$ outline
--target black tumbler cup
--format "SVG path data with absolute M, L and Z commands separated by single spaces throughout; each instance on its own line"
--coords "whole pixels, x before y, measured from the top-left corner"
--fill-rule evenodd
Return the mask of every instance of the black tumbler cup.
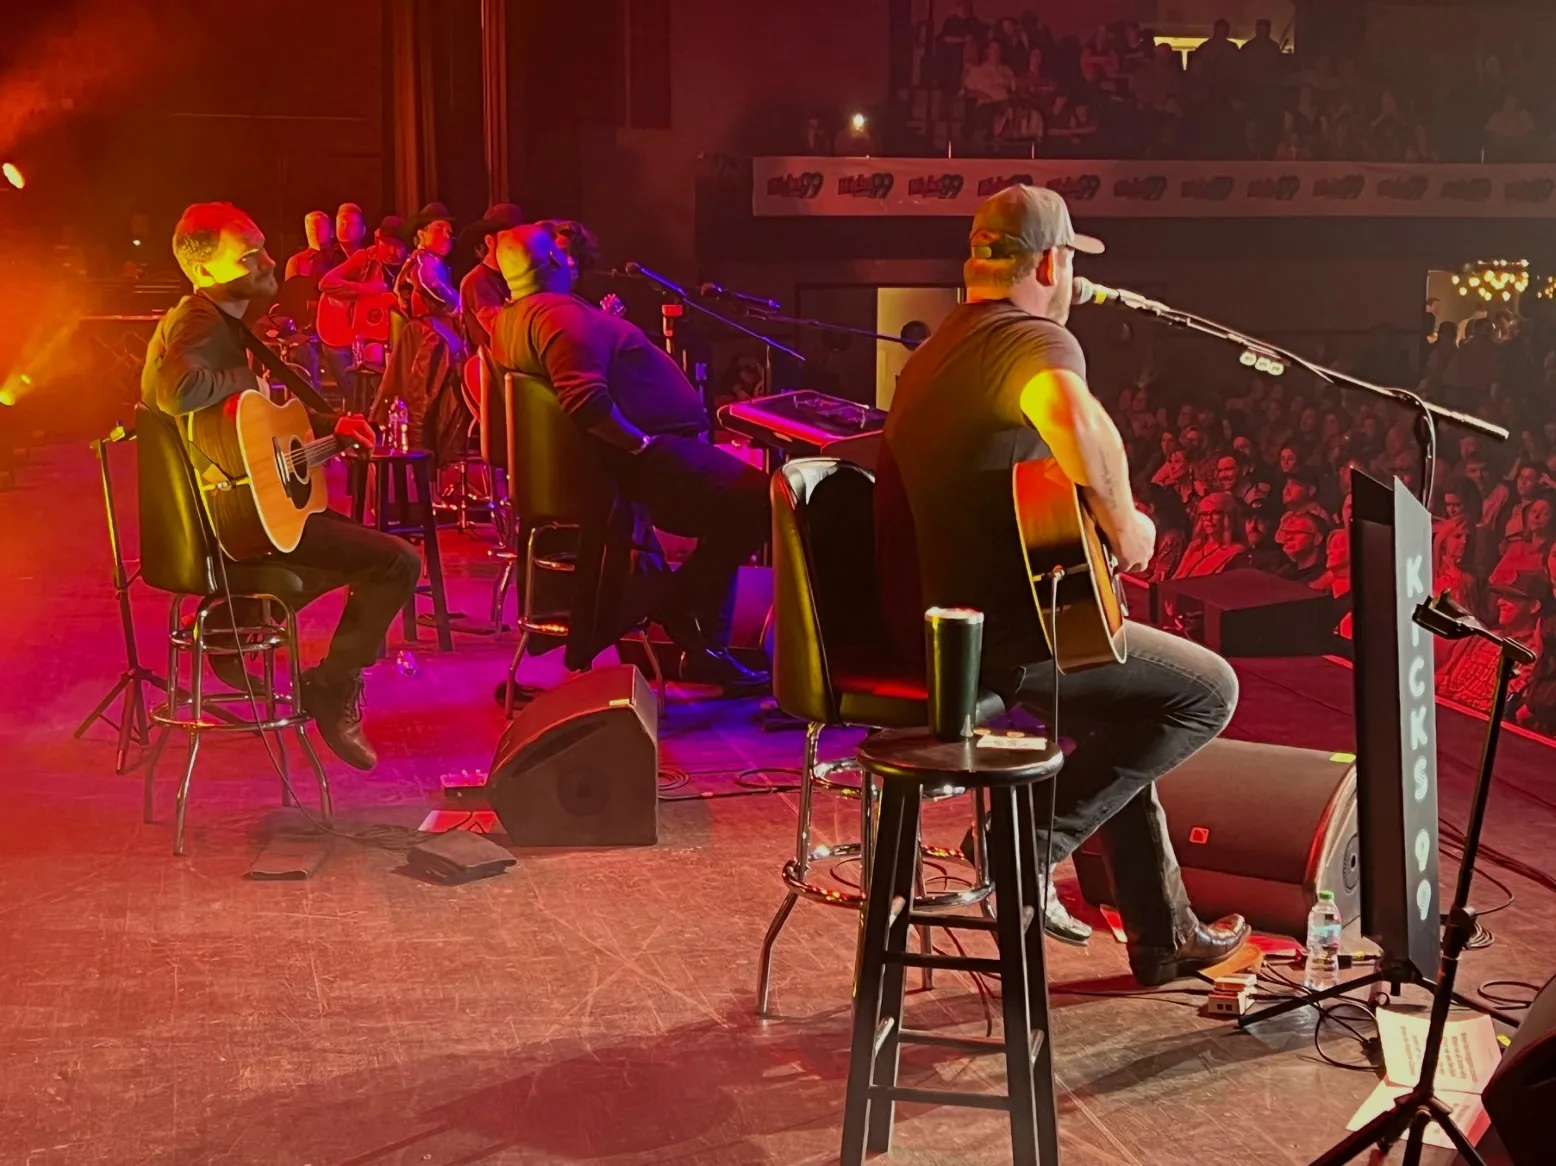
M 925 644 L 927 668 L 929 727 L 936 740 L 952 742 L 972 737 L 976 712 L 981 662 L 984 614 L 976 609 L 933 607 L 925 612 Z

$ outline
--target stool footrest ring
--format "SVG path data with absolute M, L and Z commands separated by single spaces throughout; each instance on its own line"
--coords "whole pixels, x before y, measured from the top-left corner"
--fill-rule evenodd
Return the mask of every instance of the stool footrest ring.
M 811 882 L 800 874 L 798 859 L 790 859 L 784 865 L 782 879 L 789 890 L 805 898 L 830 905 L 858 909 L 866 899 L 861 891 Z M 984 884 L 915 897 L 913 908 L 914 912 L 944 911 L 976 905 L 984 901 L 992 891 L 992 885 Z M 809 855 L 809 865 L 860 857 L 861 847 L 857 842 L 816 848 Z M 921 845 L 920 856 L 929 859 L 962 858 L 960 851 Z M 944 921 L 938 916 L 927 924 L 940 926 Z

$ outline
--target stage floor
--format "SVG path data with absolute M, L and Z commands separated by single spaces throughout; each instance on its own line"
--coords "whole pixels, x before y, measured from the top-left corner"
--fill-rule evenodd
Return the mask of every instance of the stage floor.
M 409 878 L 398 853 L 341 840 L 312 881 L 259 883 L 243 877 L 268 833 L 301 819 L 280 809 L 265 750 L 251 740 L 205 745 L 190 801 L 189 857 L 171 856 L 171 791 L 182 752 L 172 747 L 163 763 L 157 823 L 141 823 L 139 774 L 114 777 L 112 733 L 100 725 L 79 742 L 70 733 L 123 666 L 95 468 L 85 449 L 40 452 L 0 500 L 6 562 L 0 580 L 6 667 L 0 670 L 0 748 L 6 761 L 0 850 L 0 1162 L 23 1164 L 312 1164 L 316 1166 L 598 1162 L 792 1166 L 835 1161 L 846 1063 L 854 915 L 801 903 L 777 946 L 773 1019 L 753 1015 L 761 935 L 782 897 L 777 870 L 793 846 L 794 794 L 682 800 L 662 806 L 660 845 L 643 850 L 527 851 L 504 877 L 448 889 Z M 1296 1166 L 1336 1140 L 1376 1076 L 1329 1066 L 1314 1054 L 1312 1017 L 1287 1017 L 1251 1034 L 1198 1016 L 1188 995 L 1094 996 L 1132 989 L 1122 948 L 1104 929 L 1085 950 L 1050 944 L 1064 1160 L 1071 1165 Z M 339 825 L 416 824 L 440 801 L 440 774 L 486 767 L 505 723 L 490 698 L 513 639 L 459 634 L 453 655 L 438 655 L 424 631 L 413 675 L 383 663 L 368 678 L 368 724 L 384 760 L 371 776 L 331 763 Z M 1334 750 L 1351 748 L 1350 673 L 1325 659 L 1238 661 L 1244 691 L 1231 736 Z M 674 691 L 663 738 L 664 762 L 695 772 L 687 791 L 731 792 L 740 769 L 798 764 L 801 734 L 758 730 L 753 702 L 702 700 Z M 1556 814 L 1556 752 L 1508 734 L 1486 840 L 1535 865 L 1549 865 Z M 1556 966 L 1556 897 L 1495 867 L 1518 901 L 1488 921 L 1496 943 L 1465 958 L 1461 987 L 1504 976 L 1543 982 Z M 1002 1114 L 901 1106 L 891 1162 L 914 1166 L 1008 1161 Z M 945 973 L 907 1003 L 913 1026 L 982 1034 L 986 1008 L 966 977 Z M 1462 824 L 1481 724 L 1440 711 L 1444 816 Z M 447 532 L 452 608 L 483 618 L 494 572 L 480 542 Z M 906 1080 L 999 1089 L 1002 1073 L 990 1062 L 918 1047 L 903 1052 Z M 165 603 L 143 590 L 135 598 L 142 650 L 160 671 Z M 857 820 L 850 804 L 820 804 L 822 836 L 848 838 Z M 965 824 L 954 806 L 929 816 L 929 837 L 955 846 Z M 133 455 L 117 449 L 121 502 L 133 516 Z M 327 600 L 305 618 L 315 649 L 338 607 Z M 553 683 L 560 666 L 553 655 L 526 666 L 526 682 Z M 1326 1025 L 1325 1050 L 1354 1060 L 1357 1044 Z M 1476 900 L 1489 907 L 1503 897 L 1481 882 Z

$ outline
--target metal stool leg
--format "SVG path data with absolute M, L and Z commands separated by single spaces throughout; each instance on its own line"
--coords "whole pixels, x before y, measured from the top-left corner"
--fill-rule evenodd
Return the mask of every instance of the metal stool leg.
M 266 695 L 265 708 L 266 720 L 272 722 L 277 719 L 278 700 L 275 682 L 275 647 L 267 646 L 262 653 L 264 683 Z M 290 807 L 293 803 L 283 734 L 278 730 L 275 734 L 276 750 L 276 764 L 279 771 L 281 803 L 282 807 Z M 267 625 L 272 621 L 271 601 L 264 598 L 261 602 L 261 621 Z
M 146 762 L 146 769 L 143 785 L 143 821 L 149 824 L 155 822 L 155 812 L 154 789 L 156 767 L 168 739 L 170 729 L 164 726 L 160 730 Z
M 823 725 L 813 722 L 808 725 L 799 791 L 800 799 L 796 832 L 795 853 L 801 879 L 808 877 L 814 775 Z M 768 1016 L 773 948 L 798 898 L 797 893 L 790 891 L 770 923 L 765 935 L 759 960 L 758 1015 Z M 861 874 L 861 883 L 868 878 L 868 874 Z
M 191 725 L 188 731 L 189 751 L 184 773 L 176 794 L 175 811 L 174 856 L 183 856 L 185 852 L 185 824 L 187 800 L 198 755 L 201 733 L 203 677 L 203 646 L 207 606 L 203 601 L 195 612 L 191 633 L 190 661 Z
M 889 901 L 890 923 L 886 937 L 886 952 L 898 956 L 906 954 L 910 929 L 911 894 L 921 893 L 922 875 L 919 846 L 922 788 L 914 782 L 903 792 L 904 808 L 891 883 L 893 890 Z M 894 1088 L 898 1082 L 902 1021 L 905 999 L 906 967 L 896 960 L 888 960 L 884 969 L 880 1014 L 875 1037 L 878 1048 L 872 1069 L 874 1086 Z M 881 1154 L 889 1150 L 896 1103 L 889 1096 L 871 1100 L 867 1124 L 867 1148 Z
M 536 526 L 531 528 L 525 541 L 524 564 L 524 593 L 520 609 L 519 623 L 520 631 L 519 638 L 510 664 L 505 706 L 505 716 L 512 718 L 516 691 L 518 686 L 518 674 L 531 633 L 530 628 L 533 617 L 533 608 L 535 588 L 535 557 L 536 539 L 542 528 Z
M 769 999 L 774 945 L 798 899 L 798 894 L 791 891 L 786 896 L 770 923 L 764 936 L 759 962 L 758 1005 L 757 1014 L 765 1018 L 769 1013 Z
M 326 772 L 314 747 L 307 734 L 307 728 L 304 724 L 297 727 L 297 734 L 305 756 L 315 774 L 320 803 L 321 818 L 328 824 L 333 821 L 332 802 Z M 284 608 L 288 654 L 294 700 L 300 700 L 302 680 L 301 656 L 298 645 L 298 634 L 296 614 L 289 608 Z
M 515 559 L 505 559 L 499 578 L 494 585 L 491 612 L 491 622 L 495 634 L 502 631 L 502 616 L 507 593 L 510 587 L 515 568 Z
M 1035 1083 L 1033 1071 L 1029 970 L 1026 955 L 1026 932 L 1035 932 L 1041 938 L 1042 920 L 1035 917 L 1030 928 L 1025 927 L 1020 845 L 1017 838 L 1017 791 L 1008 788 L 990 790 L 993 814 L 989 848 L 998 899 L 996 933 L 998 937 L 1012 1166 L 1039 1166 Z
M 181 599 L 176 595 L 171 599 L 169 619 L 166 711 L 170 717 L 176 717 L 182 689 L 179 671 L 180 653 L 177 641 L 181 612 Z M 163 725 L 146 763 L 143 794 L 143 819 L 148 824 L 155 820 L 155 771 L 169 736 L 170 727 Z

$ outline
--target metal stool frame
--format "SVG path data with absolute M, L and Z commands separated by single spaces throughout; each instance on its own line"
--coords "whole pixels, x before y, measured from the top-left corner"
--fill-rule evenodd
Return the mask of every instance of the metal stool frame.
M 294 728 L 317 781 L 322 816 L 327 823 L 333 816 L 327 777 L 305 729 L 312 718 L 301 708 L 301 663 L 295 613 L 274 595 L 231 595 L 261 601 L 261 623 L 251 626 L 229 627 L 206 627 L 213 605 L 230 597 L 222 593 L 201 598 L 191 619 L 186 620 L 183 609 L 188 596 L 175 594 L 170 605 L 168 645 L 169 698 L 150 712 L 151 721 L 162 728 L 146 762 L 143 812 L 146 823 L 155 821 L 155 769 L 172 730 L 188 733 L 189 751 L 176 796 L 174 855 L 184 855 L 186 808 L 202 735 L 209 732 L 236 732 L 258 735 L 270 750 L 264 734 L 275 733 L 277 752 L 274 758 L 282 783 L 282 805 L 292 804 L 283 732 Z M 202 666 L 207 655 L 262 656 L 264 691 L 205 694 Z M 207 716 L 221 705 L 252 705 L 256 719 L 217 720 Z M 275 652 L 286 648 L 291 689 L 284 697 L 276 692 Z M 177 682 L 184 656 L 190 661 L 187 697 Z M 281 609 L 279 620 L 272 615 L 272 604 Z
M 799 898 L 833 906 L 860 910 L 865 906 L 872 868 L 879 791 L 853 757 L 831 762 L 818 762 L 819 741 L 825 725 L 812 721 L 807 728 L 794 856 L 785 862 L 781 877 L 788 891 L 765 932 L 759 960 L 758 1015 L 768 1016 L 774 946 Z M 925 890 L 922 859 L 970 861 L 958 850 L 920 845 L 913 910 L 919 913 L 949 912 L 975 905 L 986 907 L 992 888 L 981 851 L 985 834 L 985 802 L 981 789 L 974 791 L 975 826 L 972 882 L 967 888 L 929 893 Z M 820 847 L 812 846 L 812 809 L 815 790 L 860 801 L 860 841 Z M 858 856 L 860 863 L 859 891 L 851 891 L 811 881 L 812 865 Z M 922 792 L 923 801 L 941 801 L 964 795 L 968 789 L 952 783 L 940 788 Z M 932 950 L 929 925 L 920 927 L 921 950 L 927 954 Z M 933 988 L 932 968 L 923 968 L 924 988 Z M 858 781 L 838 780 L 841 773 L 854 773 Z

